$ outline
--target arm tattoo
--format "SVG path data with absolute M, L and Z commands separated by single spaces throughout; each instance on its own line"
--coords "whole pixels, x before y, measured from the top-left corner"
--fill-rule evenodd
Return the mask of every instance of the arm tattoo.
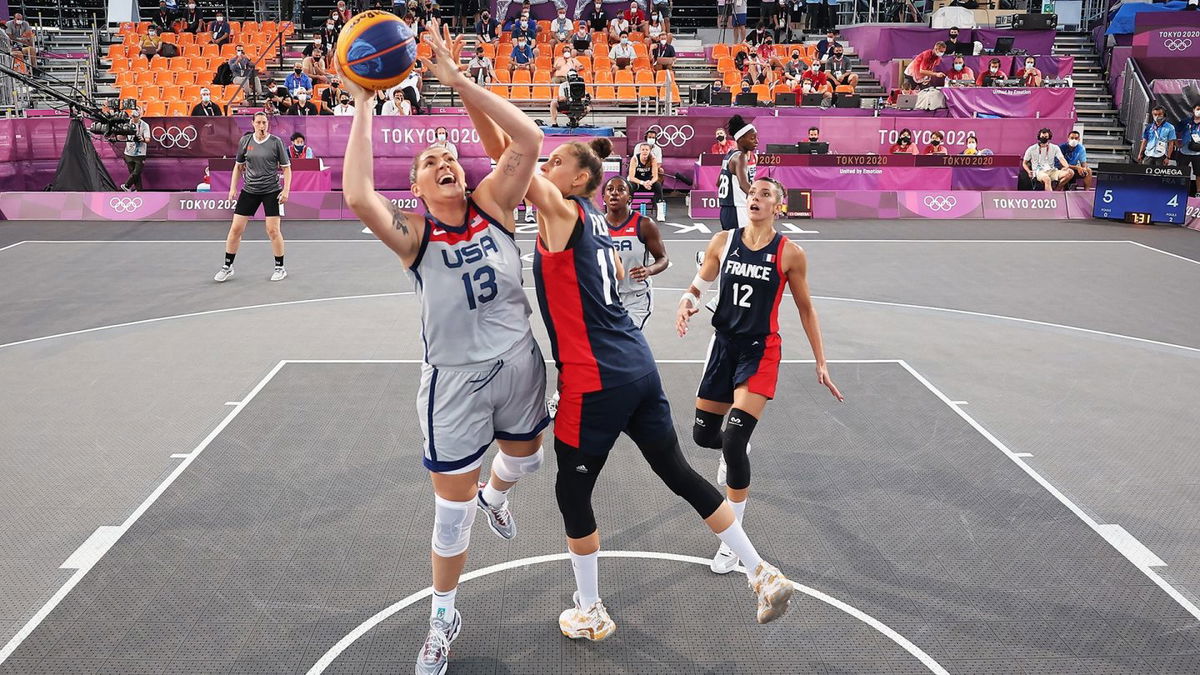
M 523 154 L 515 152 L 510 152 L 508 160 L 505 165 L 503 170 L 505 175 L 513 175 L 517 170 L 522 162 L 524 157 Z
M 406 214 L 399 208 L 393 205 L 391 207 L 393 215 L 393 228 L 398 231 L 407 236 L 410 232 L 407 222 Z

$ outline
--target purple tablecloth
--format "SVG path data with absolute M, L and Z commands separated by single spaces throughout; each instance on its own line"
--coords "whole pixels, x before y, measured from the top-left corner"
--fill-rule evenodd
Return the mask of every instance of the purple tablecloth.
M 942 89 L 951 118 L 973 118 L 978 112 L 1007 118 L 1037 118 L 1042 117 L 1075 119 L 1075 90 L 1071 88 L 1024 88 L 950 87 Z
M 934 43 L 947 37 L 947 30 L 913 26 L 881 25 L 864 25 L 842 29 L 842 35 L 853 47 L 858 57 L 866 61 L 886 61 L 896 58 L 911 58 L 922 51 L 931 48 Z M 1055 31 L 1017 31 L 991 28 L 961 29 L 960 41 L 980 41 L 987 48 L 993 48 L 998 36 L 1010 36 L 1015 38 L 1014 48 L 1036 55 L 1048 55 L 1052 53 Z

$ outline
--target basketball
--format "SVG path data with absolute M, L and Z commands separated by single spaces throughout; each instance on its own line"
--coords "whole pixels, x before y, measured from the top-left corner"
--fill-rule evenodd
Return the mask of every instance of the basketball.
M 416 39 L 411 29 L 398 17 L 388 12 L 372 10 L 356 14 L 343 28 L 340 32 L 336 48 L 336 58 L 344 75 L 357 84 L 369 90 L 378 90 L 391 88 L 403 81 L 411 72 L 416 62 Z

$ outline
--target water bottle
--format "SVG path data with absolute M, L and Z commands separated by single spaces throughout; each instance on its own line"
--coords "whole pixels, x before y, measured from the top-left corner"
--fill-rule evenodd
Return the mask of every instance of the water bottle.
M 657 220 L 661 223 L 666 220 L 667 214 L 667 206 L 664 200 L 657 204 Z
M 640 215 L 644 217 L 646 214 L 646 205 L 643 201 L 643 203 L 639 205 L 639 209 Z

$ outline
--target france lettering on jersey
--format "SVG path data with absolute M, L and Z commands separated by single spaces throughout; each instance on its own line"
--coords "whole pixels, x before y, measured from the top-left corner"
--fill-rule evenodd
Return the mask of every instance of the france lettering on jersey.
M 781 269 L 783 252 L 788 240 L 777 232 L 768 245 L 756 251 L 749 248 L 742 240 L 743 227 L 729 232 L 729 240 L 722 259 L 719 279 L 717 307 L 711 323 L 717 330 L 727 335 L 746 336 L 763 336 L 778 333 L 778 310 L 786 281 Z
M 718 206 L 745 206 L 747 203 L 745 190 L 743 191 L 737 178 L 730 169 L 730 164 L 733 158 L 743 152 L 734 148 L 728 152 L 722 162 L 718 182 Z M 753 152 L 745 152 L 745 158 L 748 181 L 752 183 L 755 179 L 757 163 L 757 155 Z
M 523 289 L 521 254 L 512 234 L 469 199 L 466 218 L 462 225 L 450 226 L 426 214 L 424 234 L 416 259 L 409 269 L 421 307 L 422 331 L 426 364 L 443 367 L 459 366 L 492 360 L 507 352 L 532 333 L 528 319 L 531 309 Z
M 564 251 L 549 252 L 539 236 L 536 247 L 534 261 L 534 277 L 541 313 L 547 329 L 564 390 L 584 393 L 625 384 L 648 374 L 656 368 L 653 356 L 642 332 L 635 327 L 619 300 L 613 255 L 613 244 L 605 218 L 588 199 L 571 196 L 578 209 L 578 216 L 570 242 Z
M 628 274 L 631 269 L 647 265 L 647 249 L 641 233 L 641 215 L 635 212 L 623 223 L 616 226 L 608 225 L 610 236 L 626 273 L 624 278 L 618 282 L 618 294 L 623 297 L 642 292 L 650 288 L 650 282 L 649 277 L 642 281 L 635 281 Z

